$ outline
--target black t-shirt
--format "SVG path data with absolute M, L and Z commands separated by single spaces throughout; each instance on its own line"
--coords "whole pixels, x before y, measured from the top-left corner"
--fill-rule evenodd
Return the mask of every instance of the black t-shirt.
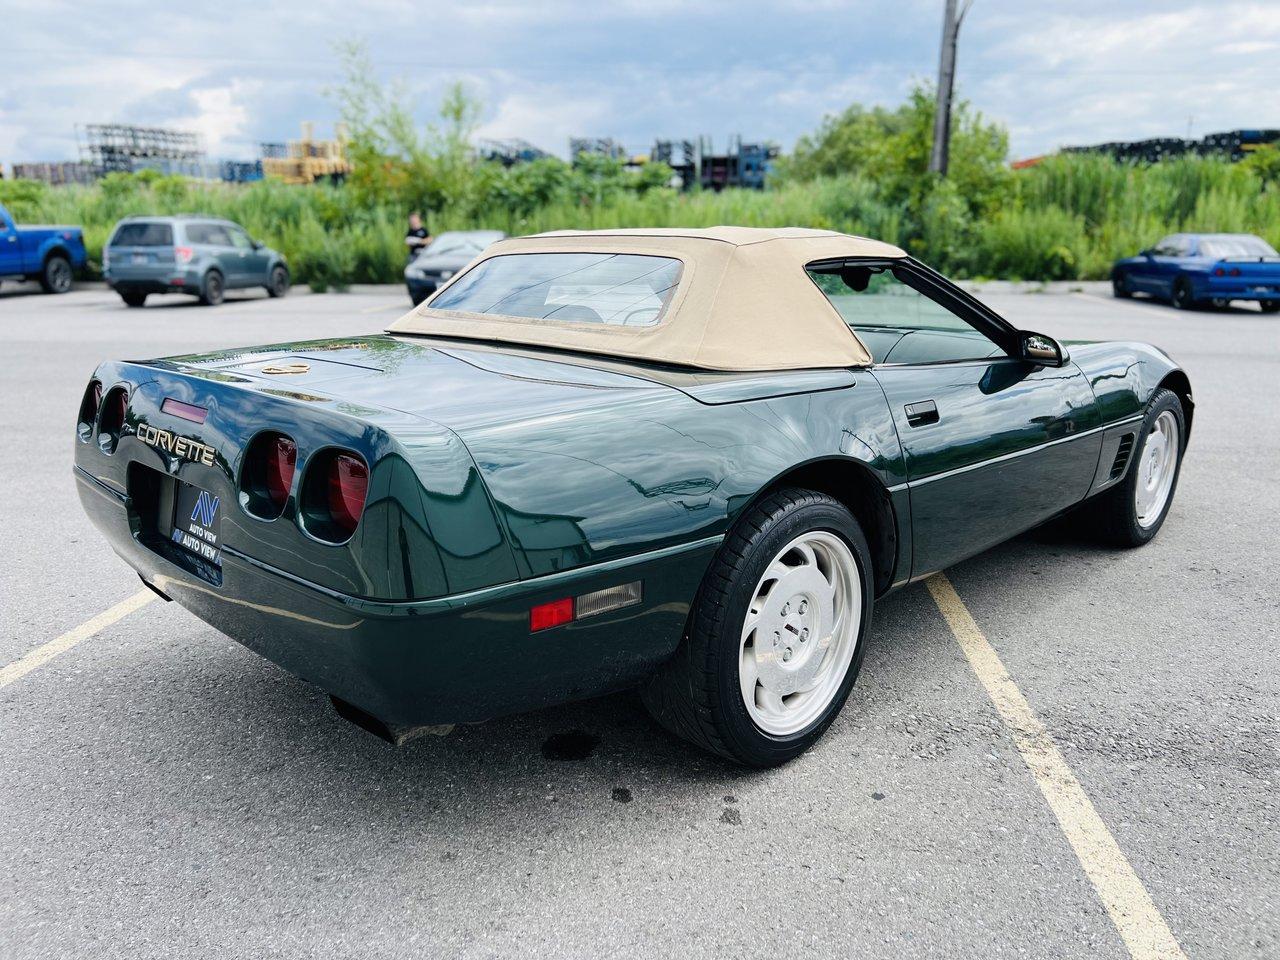
M 430 234 L 425 227 L 421 227 L 414 229 L 409 229 L 406 234 L 406 240 L 412 238 L 416 238 L 424 240 L 429 238 Z

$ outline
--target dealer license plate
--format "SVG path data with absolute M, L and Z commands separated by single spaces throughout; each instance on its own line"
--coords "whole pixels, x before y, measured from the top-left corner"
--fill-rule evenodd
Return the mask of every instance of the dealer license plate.
M 176 481 L 175 503 L 173 520 L 172 539 L 174 543 L 213 564 L 220 564 L 221 523 L 223 506 L 219 497 L 199 488 L 181 481 Z

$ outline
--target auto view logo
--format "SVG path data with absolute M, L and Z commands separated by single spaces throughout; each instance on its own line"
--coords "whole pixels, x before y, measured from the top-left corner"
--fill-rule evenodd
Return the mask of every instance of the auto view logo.
M 190 518 L 192 522 L 196 522 L 205 527 L 211 527 L 215 518 L 220 501 L 220 497 L 214 496 L 202 490 L 197 499 Z

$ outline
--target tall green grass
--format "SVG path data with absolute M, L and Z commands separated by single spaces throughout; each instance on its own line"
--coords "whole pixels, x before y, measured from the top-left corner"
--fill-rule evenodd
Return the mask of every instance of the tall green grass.
M 923 181 L 917 198 L 892 201 L 878 182 L 854 173 L 778 184 L 767 190 L 680 193 L 667 189 L 630 189 L 612 182 L 592 194 L 573 184 L 513 200 L 491 187 L 493 175 L 481 171 L 467 188 L 467 199 L 429 214 L 431 230 L 490 228 L 518 234 L 565 228 L 590 229 L 631 226 L 809 226 L 867 235 L 901 245 L 944 271 L 960 276 L 1035 279 L 1105 279 L 1114 260 L 1153 244 L 1162 234 L 1179 231 L 1253 232 L 1280 246 L 1280 183 L 1266 182 L 1247 166 L 1212 158 L 1186 158 L 1150 166 L 1127 165 L 1102 156 L 1061 155 L 1005 178 L 995 202 L 983 203 L 981 215 L 952 181 Z M 49 187 L 25 181 L 0 181 L 0 198 L 19 221 L 82 224 L 93 266 L 116 221 L 129 214 L 199 213 L 230 218 L 287 256 L 296 280 L 322 288 L 365 282 L 398 282 L 404 262 L 403 230 L 408 208 L 392 199 L 368 200 L 366 194 L 346 186 L 289 186 L 271 181 L 245 185 L 207 183 L 145 175 L 111 176 L 92 186 Z

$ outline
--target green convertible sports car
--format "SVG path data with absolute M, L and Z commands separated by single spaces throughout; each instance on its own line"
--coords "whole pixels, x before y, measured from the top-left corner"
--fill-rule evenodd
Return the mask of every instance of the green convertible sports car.
M 1072 509 L 1110 542 L 1137 547 L 1155 536 L 1170 509 L 1193 416 L 1189 379 L 1163 352 L 1140 343 L 1072 344 L 1017 328 L 895 246 L 825 231 L 717 228 L 548 234 L 498 242 L 383 334 L 100 365 L 86 389 L 77 424 L 74 473 L 87 514 L 148 586 L 257 652 L 328 691 L 342 714 L 397 742 L 426 725 L 470 722 L 637 685 L 654 716 L 674 733 L 744 765 L 771 766 L 797 756 L 822 734 L 848 697 L 864 656 L 875 599 Z

